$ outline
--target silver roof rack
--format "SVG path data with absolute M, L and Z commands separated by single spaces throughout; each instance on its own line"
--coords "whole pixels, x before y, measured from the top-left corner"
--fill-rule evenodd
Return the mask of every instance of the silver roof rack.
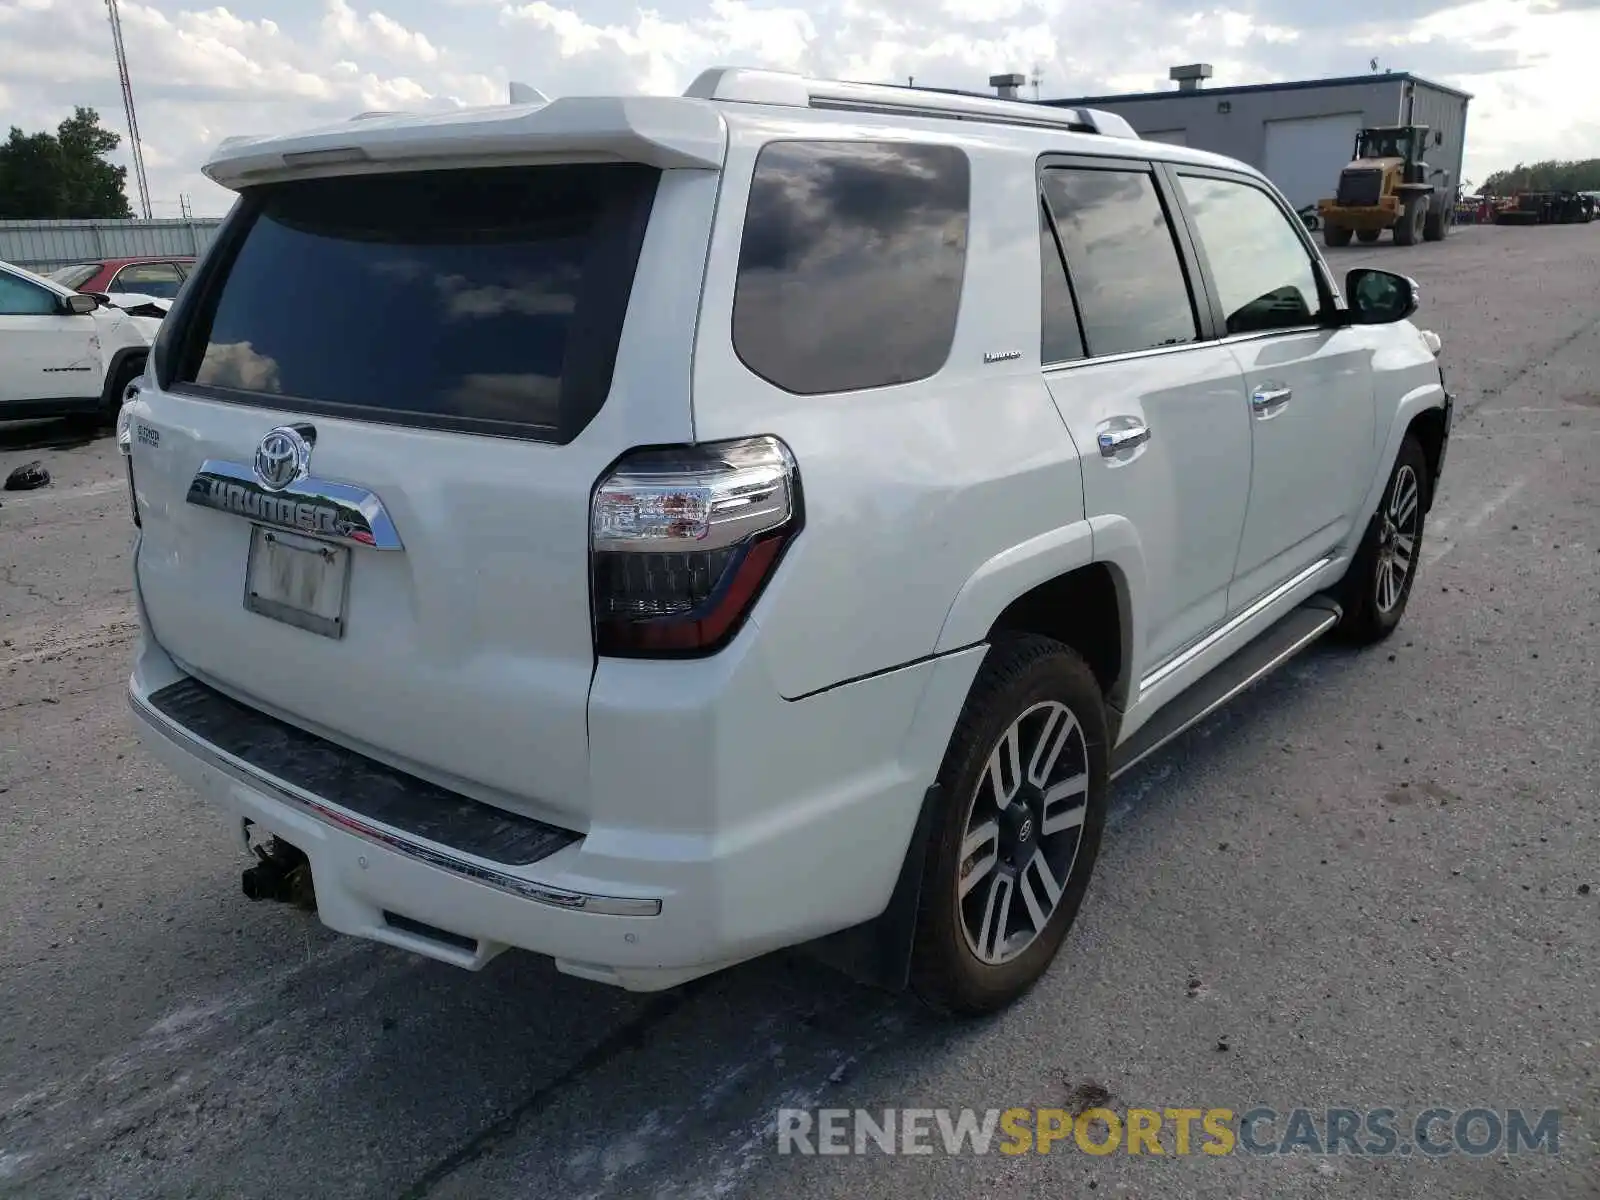
M 683 94 L 688 98 L 906 116 L 920 116 L 1036 127 L 1133 139 L 1139 136 L 1124 118 L 1102 110 L 1039 105 L 1026 101 L 895 86 L 815 79 L 788 72 L 721 66 L 703 71 Z

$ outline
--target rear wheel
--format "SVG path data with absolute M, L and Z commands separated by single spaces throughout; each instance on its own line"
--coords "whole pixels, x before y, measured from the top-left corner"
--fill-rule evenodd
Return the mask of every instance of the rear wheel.
M 968 1015 L 991 1012 L 1011 1004 L 1034 984 L 1053 960 L 1083 901 L 1103 832 L 1108 784 L 1106 715 L 1100 686 L 1084 660 L 1072 649 L 1050 639 L 1023 635 L 999 640 L 991 647 L 957 724 L 939 776 L 946 807 L 928 847 L 913 962 L 913 983 L 920 996 L 933 1006 Z
M 1357 232 L 1356 237 L 1358 241 L 1364 244 L 1371 244 L 1377 242 L 1381 234 L 1381 230 L 1368 230 L 1364 229 Z
M 1405 435 L 1386 489 L 1338 592 L 1345 613 L 1337 630 L 1346 640 L 1358 644 L 1371 644 L 1387 638 L 1400 623 L 1411 593 L 1419 563 L 1427 498 L 1427 460 L 1420 444 L 1412 434 Z
M 1426 213 L 1423 226 L 1423 237 L 1425 241 L 1435 242 L 1444 240 L 1449 231 L 1452 213 L 1445 209 L 1430 209 Z
M 1337 226 L 1332 224 L 1326 224 L 1323 231 L 1325 244 L 1331 247 L 1339 247 L 1348 246 L 1352 239 L 1352 230 L 1346 227 Z

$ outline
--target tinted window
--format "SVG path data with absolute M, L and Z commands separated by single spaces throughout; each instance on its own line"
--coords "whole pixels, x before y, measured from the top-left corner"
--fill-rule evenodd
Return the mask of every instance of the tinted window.
M 1084 356 L 1082 337 L 1061 253 L 1047 213 L 1041 200 L 1040 213 L 1040 248 L 1042 267 L 1042 317 L 1041 362 L 1047 364 L 1080 359 Z
M 220 285 L 197 279 L 206 294 L 174 366 L 178 379 L 218 389 L 282 396 L 287 407 L 568 441 L 599 408 L 607 392 L 658 170 L 637 165 L 605 164 L 505 168 L 337 178 L 265 186 L 246 195 L 243 234 L 228 232 Z
M 50 315 L 60 312 L 55 294 L 37 285 L 4 272 L 0 272 L 0 315 Z
M 137 293 L 167 299 L 175 298 L 183 279 L 175 265 L 168 263 L 147 263 L 130 265 L 121 269 L 108 290 L 112 292 Z
M 1151 174 L 1133 171 L 1053 168 L 1044 173 L 1044 189 L 1063 244 L 1079 308 L 1088 352 L 1098 356 L 1191 342 L 1199 335 L 1185 275 L 1166 214 Z
M 757 158 L 741 246 L 733 316 L 735 351 L 752 371 L 787 391 L 805 394 L 831 393 L 915 381 L 937 373 L 949 356 L 962 289 L 968 227 L 969 165 L 964 153 L 952 147 L 865 143 L 783 142 L 766 145 Z
M 1297 231 L 1278 205 L 1264 191 L 1243 183 L 1212 178 L 1181 176 L 1181 185 L 1226 316 L 1226 331 L 1231 334 L 1314 324 L 1322 304 L 1311 259 Z

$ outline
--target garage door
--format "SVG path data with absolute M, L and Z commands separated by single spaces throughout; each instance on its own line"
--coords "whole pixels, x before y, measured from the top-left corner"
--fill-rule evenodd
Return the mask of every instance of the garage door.
M 1144 140 L 1153 141 L 1176 145 L 1188 145 L 1186 129 L 1169 129 L 1164 130 L 1145 132 L 1140 135 Z
M 1262 170 L 1278 186 L 1297 209 L 1334 194 L 1340 169 L 1350 161 L 1356 136 L 1363 123 L 1361 113 L 1348 113 L 1320 117 L 1265 122 L 1266 136 Z

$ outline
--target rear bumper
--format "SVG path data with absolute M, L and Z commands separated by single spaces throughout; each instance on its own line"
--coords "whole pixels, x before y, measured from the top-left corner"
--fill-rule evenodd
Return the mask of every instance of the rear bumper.
M 176 775 L 217 806 L 236 835 L 246 820 L 296 846 L 310 859 L 319 915 L 326 926 L 475 970 L 512 946 L 549 956 L 567 973 L 639 991 L 657 990 L 784 946 L 809 940 L 875 917 L 889 901 L 922 801 L 983 650 L 979 647 L 790 703 L 771 690 L 762 702 L 747 693 L 759 673 L 754 655 L 734 656 L 711 676 L 671 686 L 659 670 L 687 664 L 636 664 L 658 677 L 658 687 L 626 676 L 607 695 L 599 680 L 590 715 L 596 756 L 632 744 L 625 763 L 598 763 L 596 777 L 618 792 L 600 793 L 608 822 L 568 836 L 554 852 L 522 865 L 501 862 L 425 837 L 272 775 L 163 712 L 159 693 L 189 678 L 150 637 L 146 626 L 130 683 L 130 701 L 146 744 Z M 770 732 L 769 744 L 728 745 L 726 736 L 743 732 L 754 714 Z M 744 790 L 759 779 L 766 786 L 758 796 Z M 695 759 L 674 771 L 685 750 Z

